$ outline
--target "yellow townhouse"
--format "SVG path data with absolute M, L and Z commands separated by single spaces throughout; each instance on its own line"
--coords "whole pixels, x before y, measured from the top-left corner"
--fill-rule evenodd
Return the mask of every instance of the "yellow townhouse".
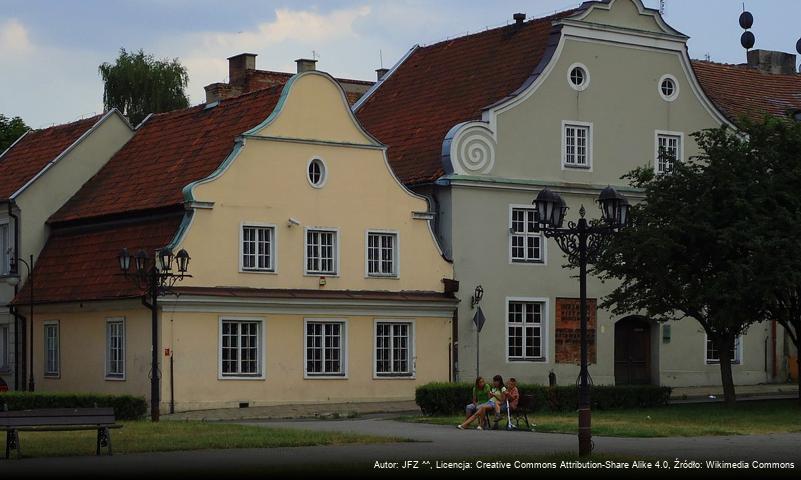
M 294 75 L 284 84 L 148 118 L 129 142 L 48 221 L 53 231 L 34 269 L 36 358 L 42 360 L 33 366 L 39 390 L 131 393 L 159 399 L 161 411 L 303 403 L 408 400 L 418 384 L 449 379 L 452 321 L 456 305 L 452 268 L 433 237 L 428 201 L 404 188 L 388 166 L 385 147 L 363 129 L 353 115 L 341 85 L 326 73 L 312 70 Z M 150 296 L 135 282 L 137 267 L 165 269 L 160 254 L 173 252 L 172 273 L 179 271 L 178 252 L 189 252 L 187 275 L 158 289 L 154 331 Z M 151 391 L 151 358 L 154 336 L 159 381 Z M 31 286 L 26 285 L 14 301 L 24 303 Z M 127 260 L 128 275 L 122 275 L 120 260 Z

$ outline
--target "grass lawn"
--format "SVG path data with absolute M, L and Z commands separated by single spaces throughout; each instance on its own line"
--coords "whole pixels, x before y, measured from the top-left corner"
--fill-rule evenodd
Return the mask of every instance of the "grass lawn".
M 594 411 L 592 415 L 592 434 L 603 436 L 636 437 L 699 436 L 760 434 L 791 432 L 801 432 L 801 411 L 796 400 L 776 401 L 744 401 L 731 408 L 719 403 L 691 404 L 681 404 L 664 407 L 609 411 Z M 538 432 L 577 433 L 577 416 L 575 412 L 560 413 L 548 412 L 539 412 L 529 417 Z M 455 426 L 465 417 L 428 417 L 417 416 L 399 418 L 404 421 Z
M 403 439 L 334 432 L 320 432 L 241 425 L 192 421 L 167 421 L 156 423 L 145 421 L 120 422 L 124 428 L 111 430 L 112 444 L 115 454 L 144 452 L 211 449 L 254 448 L 289 447 L 357 443 L 382 443 L 404 441 Z M 78 431 L 74 432 L 19 432 L 21 449 L 24 457 L 95 455 L 96 431 Z

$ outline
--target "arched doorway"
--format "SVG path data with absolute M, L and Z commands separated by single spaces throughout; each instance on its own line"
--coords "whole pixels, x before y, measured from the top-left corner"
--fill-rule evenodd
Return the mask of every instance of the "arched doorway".
M 615 385 L 647 384 L 651 384 L 651 325 L 647 318 L 639 316 L 631 316 L 622 319 L 615 324 L 615 341 L 614 345 L 615 359 Z

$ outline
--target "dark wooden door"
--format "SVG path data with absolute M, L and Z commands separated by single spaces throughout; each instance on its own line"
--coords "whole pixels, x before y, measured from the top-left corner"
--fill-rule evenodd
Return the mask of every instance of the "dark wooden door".
M 615 383 L 619 385 L 636 384 L 651 384 L 650 347 L 650 323 L 645 319 L 634 317 L 630 317 L 619 321 L 615 325 Z

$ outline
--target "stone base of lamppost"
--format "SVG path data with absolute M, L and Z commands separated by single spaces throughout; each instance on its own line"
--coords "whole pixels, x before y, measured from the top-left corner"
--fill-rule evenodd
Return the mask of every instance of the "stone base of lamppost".
M 578 434 L 579 438 L 579 456 L 589 456 L 592 451 L 591 428 L 591 411 L 589 407 L 579 408 L 579 430 Z

